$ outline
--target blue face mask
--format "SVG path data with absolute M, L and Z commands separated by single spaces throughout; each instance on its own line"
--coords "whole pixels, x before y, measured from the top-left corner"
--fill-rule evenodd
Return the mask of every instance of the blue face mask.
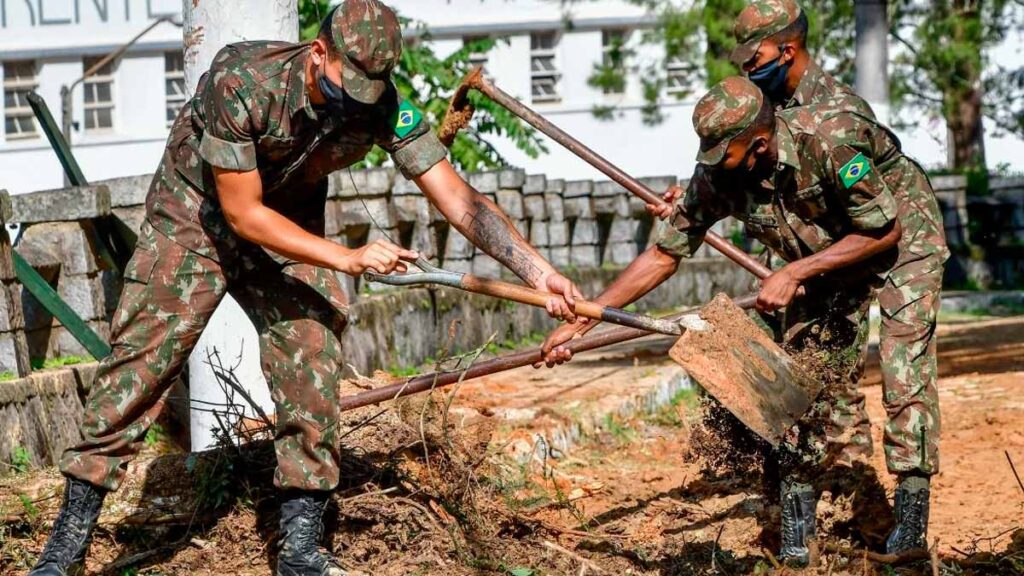
M 346 95 L 342 87 L 328 78 L 325 72 L 321 69 L 317 82 L 320 91 L 326 101 L 323 107 L 327 109 L 332 115 L 339 116 L 343 115 L 345 110 Z
M 781 100 L 787 75 L 792 64 L 792 60 L 780 65 L 781 57 L 781 53 L 785 48 L 785 46 L 780 46 L 780 58 L 748 73 L 748 79 L 756 85 L 767 95 L 773 100 Z

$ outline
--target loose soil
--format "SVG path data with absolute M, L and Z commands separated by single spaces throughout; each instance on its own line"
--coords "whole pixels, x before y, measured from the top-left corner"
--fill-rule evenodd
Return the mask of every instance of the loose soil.
M 547 453 L 524 464 L 509 456 L 509 446 L 549 420 L 565 419 L 590 391 L 603 398 L 613 389 L 674 369 L 665 354 L 673 339 L 654 338 L 607 352 L 581 355 L 567 366 L 551 371 L 520 370 L 465 384 L 450 408 L 445 394 L 409 399 L 386 410 L 374 406 L 346 414 L 344 479 L 326 519 L 329 546 L 351 567 L 375 575 L 442 575 L 499 574 L 521 576 L 594 574 L 677 575 L 702 574 L 934 574 L 927 559 L 890 565 L 860 551 L 864 546 L 876 551 L 887 529 L 893 485 L 879 448 L 870 466 L 842 472 L 843 490 L 826 491 L 819 506 L 821 565 L 801 572 L 773 567 L 778 507 L 765 495 L 759 461 L 714 460 L 700 436 L 710 434 L 696 395 L 682 393 L 656 412 L 632 418 L 609 417 L 568 454 Z M 943 415 L 942 472 L 934 479 L 930 539 L 937 542 L 942 574 L 1024 574 L 1024 492 L 1011 472 L 1010 459 L 1024 472 L 1024 318 L 962 318 L 940 324 L 940 390 Z M 211 455 L 180 475 L 193 480 L 189 498 L 206 503 L 189 518 L 117 525 L 105 523 L 90 550 L 88 574 L 272 574 L 277 504 L 270 486 L 274 454 L 266 442 Z M 42 547 L 56 507 L 59 477 L 51 470 L 0 479 L 0 573 L 23 575 Z M 881 379 L 874 359 L 864 382 L 877 447 L 882 439 Z M 150 459 L 179 458 L 156 447 L 148 448 Z

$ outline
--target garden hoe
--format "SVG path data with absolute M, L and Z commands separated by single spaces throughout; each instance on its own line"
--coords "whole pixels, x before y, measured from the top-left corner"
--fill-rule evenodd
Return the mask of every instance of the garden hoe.
M 749 297 L 735 303 L 722 295 L 699 311 L 692 311 L 667 318 L 655 318 L 582 300 L 576 300 L 575 311 L 577 315 L 626 327 L 627 328 L 569 342 L 571 350 L 581 351 L 654 333 L 681 336 L 669 355 L 743 423 L 774 446 L 807 410 L 822 387 L 745 315 L 742 307 L 751 308 L 755 298 Z M 544 308 L 550 294 L 521 285 L 444 270 L 419 257 L 414 264 L 421 271 L 387 275 L 368 273 L 363 276 L 368 281 L 397 286 L 444 286 Z M 518 354 L 487 366 L 491 371 L 471 370 L 463 377 L 475 377 L 540 361 L 539 351 Z M 417 380 L 426 389 L 438 386 L 441 374 L 432 380 L 427 376 L 367 393 L 380 401 L 399 396 Z M 455 381 L 462 372 L 455 372 Z M 345 402 L 345 408 L 355 407 Z

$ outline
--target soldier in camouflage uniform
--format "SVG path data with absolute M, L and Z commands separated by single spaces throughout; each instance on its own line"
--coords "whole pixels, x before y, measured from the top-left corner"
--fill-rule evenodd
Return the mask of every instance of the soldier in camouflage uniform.
M 734 25 L 734 34 L 737 44 L 731 55 L 732 62 L 746 72 L 749 79 L 759 87 L 779 109 L 814 104 L 838 106 L 854 109 L 863 116 L 874 118 L 870 106 L 847 86 L 824 71 L 811 57 L 806 47 L 808 17 L 794 0 L 756 0 L 741 11 Z
M 890 553 L 924 545 L 928 506 L 928 478 L 938 470 L 939 407 L 936 387 L 935 326 L 944 263 L 948 256 L 938 203 L 923 170 L 901 152 L 898 139 L 887 129 L 859 112 L 817 104 L 777 111 L 759 89 L 746 79 L 731 76 L 711 89 L 698 103 L 692 120 L 701 140 L 697 169 L 656 245 L 644 252 L 596 301 L 606 305 L 626 306 L 674 274 L 681 258 L 693 256 L 710 226 L 729 215 L 744 222 L 747 232 L 788 263 L 763 282 L 757 305 L 764 312 L 786 309 L 782 319 L 786 339 L 798 345 L 812 340 L 824 345 L 845 375 L 841 386 L 855 387 L 868 334 L 867 311 L 876 293 L 882 312 L 881 353 L 887 421 L 884 438 L 888 469 L 901 478 L 896 497 L 896 528 L 887 542 Z M 805 464 L 831 464 L 830 446 L 844 445 L 834 437 L 841 425 L 823 430 L 796 428 L 784 444 L 783 515 L 783 556 L 799 563 L 807 560 L 806 539 L 814 534 L 814 509 L 817 498 L 809 482 L 818 471 Z M 549 365 L 572 358 L 561 344 L 593 327 L 593 322 L 562 326 L 544 342 Z M 805 303 L 793 298 L 802 285 L 810 295 Z
M 406 269 L 401 261 L 417 255 L 382 239 L 352 250 L 323 238 L 328 174 L 362 160 L 375 143 L 389 152 L 402 174 L 417 183 L 429 200 L 471 241 L 506 265 L 531 286 L 551 293 L 547 308 L 553 316 L 569 318 L 578 290 L 527 243 L 497 206 L 462 181 L 446 158 L 446 152 L 415 106 L 399 97 L 389 77 L 403 50 L 400 26 L 394 12 L 376 0 L 345 0 L 325 19 L 318 38 L 311 43 L 245 42 L 224 47 L 173 124 L 166 150 L 147 197 L 147 215 L 136 250 L 126 270 L 124 289 L 112 323 L 113 354 L 103 361 L 87 401 L 82 442 L 64 453 L 60 467 L 68 479 L 60 514 L 33 575 L 61 575 L 80 568 L 106 492 L 117 488 L 147 431 L 161 411 L 166 390 L 184 364 L 219 302 L 228 293 L 234 295 L 258 329 L 263 369 L 277 407 L 275 443 L 278 465 L 274 479 L 283 496 L 278 575 L 344 574 L 334 560 L 318 549 L 323 509 L 339 478 L 339 377 L 342 366 L 341 333 L 346 323 L 347 304 L 335 271 L 357 276 L 370 269 L 383 274 Z

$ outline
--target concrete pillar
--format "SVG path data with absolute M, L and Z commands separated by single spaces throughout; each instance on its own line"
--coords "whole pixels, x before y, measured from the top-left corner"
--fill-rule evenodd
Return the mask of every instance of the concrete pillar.
M 190 425 L 192 449 L 196 451 L 211 448 L 216 441 L 211 431 L 217 427 L 216 418 L 208 411 L 229 402 L 222 385 L 208 364 L 208 358 L 216 350 L 224 368 L 233 368 L 235 376 L 251 397 L 268 414 L 273 413 L 273 405 L 267 383 L 262 375 L 257 334 L 252 324 L 234 299 L 228 295 L 214 315 L 198 343 L 189 361 L 190 409 Z M 293 0 L 184 0 L 183 5 L 185 78 L 189 95 L 193 94 L 200 78 L 208 69 L 216 53 L 226 44 L 248 40 L 271 40 L 298 41 L 298 24 L 297 3 Z M 236 393 L 234 404 L 247 404 Z M 245 407 L 246 416 L 255 417 L 252 409 Z
M 856 72 L 855 91 L 871 105 L 878 119 L 884 123 L 888 123 L 889 117 L 888 39 L 887 0 L 855 0 L 856 44 L 855 66 Z

